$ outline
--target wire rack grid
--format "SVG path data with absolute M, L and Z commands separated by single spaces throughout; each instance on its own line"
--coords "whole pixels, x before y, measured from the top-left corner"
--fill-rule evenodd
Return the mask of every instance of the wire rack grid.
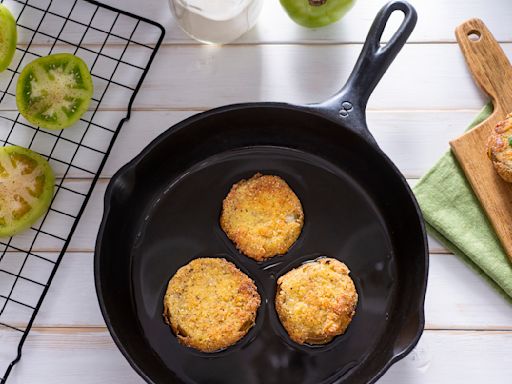
M 121 127 L 129 117 L 133 101 L 163 39 L 165 32 L 160 24 L 91 0 L 0 0 L 16 17 L 18 32 L 18 44 L 15 56 L 9 68 L 0 75 L 0 142 L 4 145 L 16 145 L 32 149 L 48 159 L 56 175 L 55 193 L 49 211 L 39 221 L 23 234 L 7 239 L 0 239 L 0 343 L 2 350 L 0 357 L 0 384 L 5 383 L 14 366 L 21 358 L 22 348 L 55 274 Z M 38 57 L 61 52 L 74 53 L 87 63 L 93 78 L 95 92 L 89 109 L 75 126 L 65 130 L 55 131 L 44 130 L 29 123 L 16 111 L 15 94 L 16 83 L 20 72 L 27 63 Z

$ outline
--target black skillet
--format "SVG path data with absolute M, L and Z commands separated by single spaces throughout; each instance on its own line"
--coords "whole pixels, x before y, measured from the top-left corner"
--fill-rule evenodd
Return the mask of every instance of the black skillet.
M 189 118 L 166 131 L 114 176 L 106 192 L 104 215 L 97 241 L 95 260 L 96 287 L 103 315 L 115 342 L 133 367 L 149 383 L 231 383 L 237 384 L 360 383 L 373 382 L 395 362 L 411 351 L 421 335 L 424 324 L 424 299 L 427 280 L 428 248 L 420 211 L 405 179 L 377 145 L 366 126 L 365 107 L 370 94 L 414 28 L 417 16 L 414 9 L 405 2 L 395 1 L 388 4 L 378 13 L 354 70 L 344 88 L 329 100 L 320 104 L 301 106 L 279 103 L 254 103 L 225 106 Z M 225 257 L 255 280 L 262 300 L 255 327 L 237 344 L 221 352 L 205 354 L 180 345 L 162 318 L 164 293 L 168 280 L 179 268 L 196 257 Z M 346 334 L 321 347 L 300 346 L 291 342 L 276 316 L 274 300 L 276 278 L 306 261 L 323 255 L 339 258 L 349 266 L 360 297 L 356 315 Z M 305 225 L 299 239 L 286 255 L 259 264 L 240 254 L 218 226 L 221 203 L 233 183 L 257 172 L 279 175 L 287 181 L 301 200 L 305 213 Z M 405 17 L 397 32 L 385 46 L 380 44 L 381 35 L 392 12 L 402 11 Z

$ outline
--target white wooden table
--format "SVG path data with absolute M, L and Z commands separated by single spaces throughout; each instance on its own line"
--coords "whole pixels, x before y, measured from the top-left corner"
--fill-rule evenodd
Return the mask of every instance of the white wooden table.
M 46 299 L 25 346 L 23 358 L 9 379 L 8 384 L 111 383 L 142 383 L 112 342 L 99 310 L 93 284 L 93 247 L 102 212 L 102 198 L 110 176 L 157 135 L 175 123 L 199 111 L 229 103 L 247 101 L 269 101 L 310 102 L 323 100 L 343 84 L 353 66 L 372 20 L 384 0 L 360 0 L 346 18 L 338 24 L 317 31 L 302 29 L 289 20 L 277 0 L 267 0 L 257 27 L 234 44 L 220 48 L 201 45 L 184 36 L 171 18 L 166 0 L 105 0 L 110 4 L 159 21 L 168 29 L 165 41 L 136 100 L 132 119 L 124 126 Z M 368 106 L 369 127 L 379 144 L 413 184 L 448 148 L 448 141 L 461 133 L 486 101 L 473 83 L 454 38 L 453 29 L 470 16 L 483 18 L 506 52 L 512 58 L 512 3 L 508 0 L 412 0 L 420 15 L 416 30 L 375 91 Z M 461 260 L 431 239 L 430 275 L 426 303 L 426 329 L 418 346 L 409 356 L 395 365 L 379 382 L 392 384 L 411 383 L 509 383 L 512 376 L 512 306 Z M 5 331 L 0 330 L 0 351 L 14 346 Z M 73 179 L 72 183 L 84 183 L 83 179 Z M 39 251 L 52 252 L 51 247 Z

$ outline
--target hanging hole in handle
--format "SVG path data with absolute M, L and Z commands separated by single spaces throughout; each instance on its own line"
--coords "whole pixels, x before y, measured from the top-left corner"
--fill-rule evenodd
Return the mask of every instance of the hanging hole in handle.
M 381 48 L 385 47 L 399 28 L 403 22 L 405 18 L 405 13 L 402 11 L 394 11 L 390 16 L 387 22 L 381 37 L 380 46 Z
M 479 31 L 475 30 L 470 30 L 467 35 L 470 41 L 475 42 L 479 41 L 481 37 L 481 33 Z

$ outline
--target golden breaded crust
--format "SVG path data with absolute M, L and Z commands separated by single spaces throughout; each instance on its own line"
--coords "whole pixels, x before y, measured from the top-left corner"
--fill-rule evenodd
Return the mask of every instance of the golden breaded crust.
M 510 140 L 512 140 L 512 113 L 507 115 L 506 119 L 497 124 L 497 125 L 489 138 L 487 145 L 487 153 L 493 164 L 498 174 L 507 182 L 512 183 L 512 145 Z
M 169 282 L 164 301 L 164 318 L 174 331 L 180 343 L 204 352 L 213 352 L 226 348 L 235 343 L 243 337 L 255 323 L 257 309 L 259 308 L 261 300 L 254 282 L 233 264 L 221 258 L 198 258 L 179 269 Z
M 242 180 L 234 185 L 223 202 L 223 208 L 220 220 L 220 224 L 225 233 L 242 253 L 256 260 L 260 261 L 277 255 L 286 253 L 300 235 L 304 222 L 303 210 L 299 199 L 285 181 L 277 176 L 257 174 L 248 180 Z
M 306 263 L 282 276 L 278 279 L 275 303 L 280 320 L 292 340 L 300 344 L 324 344 L 332 340 L 336 335 L 344 334 L 353 317 L 358 300 L 358 296 L 353 282 L 349 275 L 349 270 L 345 264 L 333 258 L 321 258 L 312 262 Z

